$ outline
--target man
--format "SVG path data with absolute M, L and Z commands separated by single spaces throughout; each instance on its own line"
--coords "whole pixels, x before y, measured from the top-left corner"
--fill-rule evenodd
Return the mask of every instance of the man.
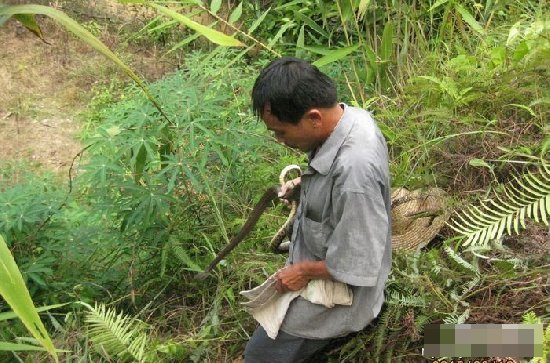
M 300 185 L 300 202 L 294 225 L 287 265 L 277 275 L 277 288 L 278 292 L 296 291 L 303 288 L 313 279 L 330 279 L 348 284 L 353 293 L 353 303 L 349 306 L 339 305 L 329 308 L 298 297 L 290 305 L 276 339 L 269 338 L 262 327 L 258 327 L 248 343 L 245 352 L 245 362 L 304 362 L 328 343 L 330 339 L 361 330 L 379 314 L 384 299 L 383 290 L 391 267 L 390 188 L 387 147 L 383 136 L 369 113 L 361 109 L 338 103 L 335 84 L 331 79 L 307 62 L 294 58 L 285 57 L 272 62 L 259 75 L 252 90 L 253 109 L 280 142 L 308 153 L 309 165 L 300 178 L 286 184 L 279 195 L 282 199 L 289 194 L 294 185 Z

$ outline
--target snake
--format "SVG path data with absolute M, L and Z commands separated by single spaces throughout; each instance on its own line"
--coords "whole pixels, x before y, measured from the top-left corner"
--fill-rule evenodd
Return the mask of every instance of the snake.
M 285 178 L 289 171 L 293 170 L 297 170 L 301 173 L 300 167 L 296 165 L 287 165 L 281 172 L 279 176 L 280 185 L 275 185 L 267 188 L 258 202 L 257 202 L 249 216 L 237 234 L 233 236 L 229 242 L 216 256 L 203 272 L 197 274 L 196 279 L 201 280 L 206 279 L 217 264 L 226 256 L 241 242 L 245 239 L 247 235 L 251 232 L 261 216 L 272 202 L 278 202 L 278 194 L 285 182 Z M 273 252 L 282 252 L 279 248 L 283 239 L 287 234 L 295 216 L 298 202 L 297 188 L 296 187 L 288 198 L 291 203 L 291 210 L 286 220 L 271 240 L 269 245 Z

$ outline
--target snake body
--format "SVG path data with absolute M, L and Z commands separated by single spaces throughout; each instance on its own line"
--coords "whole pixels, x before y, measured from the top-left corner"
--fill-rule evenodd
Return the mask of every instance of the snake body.
M 227 255 L 250 233 L 258 221 L 260 217 L 271 203 L 279 200 L 278 196 L 281 186 L 273 186 L 266 190 L 253 209 L 250 215 L 240 230 L 218 254 L 205 270 L 196 276 L 197 279 L 202 280 L 206 278 L 217 264 Z M 270 248 L 275 252 L 280 252 L 279 247 L 283 238 L 287 235 L 290 226 L 296 213 L 298 195 L 296 187 L 288 198 L 291 202 L 291 211 L 286 221 L 272 239 L 270 243 Z M 282 170 L 279 180 L 282 187 L 286 174 L 291 170 L 295 169 L 300 170 L 299 166 L 293 165 L 289 165 Z

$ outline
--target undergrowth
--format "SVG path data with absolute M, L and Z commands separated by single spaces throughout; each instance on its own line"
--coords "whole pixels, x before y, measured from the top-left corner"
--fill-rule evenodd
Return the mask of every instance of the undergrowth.
M 205 52 L 188 52 L 182 68 L 149 86 L 167 119 L 134 87 L 120 89 L 117 81 L 99 90 L 91 106 L 83 137 L 86 149 L 69 185 L 52 178 L 27 175 L 19 165 L 3 164 L 0 175 L 0 232 L 10 245 L 36 302 L 43 304 L 81 300 L 89 306 L 75 305 L 48 316 L 58 348 L 71 350 L 65 360 L 87 362 L 109 360 L 110 353 L 145 361 L 148 357 L 122 343 L 112 352 L 99 346 L 114 339 L 97 326 L 109 319 L 138 326 L 139 342 L 150 341 L 150 356 L 157 361 L 229 361 L 239 356 L 256 323 L 240 308 L 238 291 L 254 287 L 284 264 L 285 256 L 268 253 L 267 242 L 285 218 L 284 207 L 275 207 L 263 216 L 252 235 L 217 267 L 210 281 L 198 281 L 193 277 L 205 267 L 243 223 L 257 199 L 267 187 L 277 183 L 278 172 L 288 163 L 305 164 L 305 157 L 274 142 L 250 111 L 249 93 L 259 69 L 272 57 L 271 53 L 252 54 L 218 48 Z M 333 45 L 358 48 L 321 68 L 337 80 L 342 101 L 372 109 L 390 146 L 393 187 L 442 187 L 457 200 L 483 195 L 520 172 L 547 161 L 550 138 L 548 123 L 548 22 L 535 2 L 484 3 L 484 8 L 447 1 L 430 10 L 424 2 L 415 6 L 400 1 L 393 7 L 373 3 L 365 9 L 342 6 L 343 2 L 275 2 L 269 11 L 259 4 L 243 6 L 242 12 L 263 17 L 253 35 L 277 50 L 315 60 Z M 543 242 L 536 251 L 524 236 L 505 237 L 478 247 L 459 248 L 446 228 L 428 248 L 411 255 L 396 253 L 386 292 L 386 305 L 379 318 L 363 331 L 334 343 L 322 356 L 332 362 L 420 362 L 423 326 L 432 323 L 520 323 L 524 314 L 534 314 L 544 322 L 548 322 L 548 282 L 543 278 L 549 262 Z M 86 330 L 85 311 L 98 301 L 109 305 L 95 308 L 94 329 Z M 40 361 L 41 355 L 14 353 L 1 358 Z M 535 241 L 549 238 L 544 226 L 539 229 L 526 228 Z M 22 328 L 14 322 L 0 336 L 17 336 Z M 158 18 L 148 28 L 156 37 L 165 29 Z M 272 35 L 275 24 L 285 31 Z M 242 20 L 243 29 L 252 25 Z

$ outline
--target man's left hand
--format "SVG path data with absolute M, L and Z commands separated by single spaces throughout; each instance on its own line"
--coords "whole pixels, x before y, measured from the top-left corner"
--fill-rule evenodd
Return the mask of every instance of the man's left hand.
M 278 292 L 282 293 L 290 291 L 294 291 L 299 290 L 306 286 L 310 279 L 304 275 L 302 269 L 300 268 L 300 264 L 293 264 L 295 265 L 290 265 L 278 272 L 276 276 L 277 278 L 276 288 Z
M 290 291 L 296 291 L 305 287 L 311 279 L 333 279 L 327 269 L 325 261 L 303 261 L 287 266 L 276 274 L 277 279 L 276 288 L 278 292 L 282 293 Z

